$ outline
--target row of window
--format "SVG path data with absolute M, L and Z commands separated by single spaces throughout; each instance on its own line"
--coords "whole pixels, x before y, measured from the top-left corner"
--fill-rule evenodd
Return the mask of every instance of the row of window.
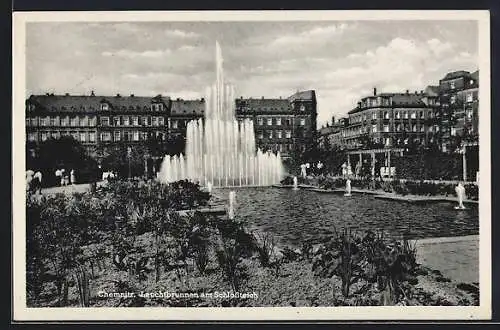
M 146 141 L 150 137 L 150 133 L 141 131 L 116 131 L 112 132 L 100 132 L 100 141 L 105 142 L 133 141 Z M 163 140 L 165 139 L 165 134 L 162 132 L 155 132 L 155 136 Z
M 276 117 L 272 118 L 272 117 L 267 118 L 259 117 L 257 119 L 257 125 L 261 126 L 265 125 L 264 123 L 269 126 L 276 125 L 276 126 L 280 126 L 283 124 L 287 126 L 291 126 L 292 124 L 292 119 L 290 118 L 286 118 L 282 120 L 282 118 Z M 299 125 L 301 126 L 305 126 L 306 122 L 305 118 L 300 118 L 299 121 Z M 265 121 L 263 120 L 266 119 Z
M 46 126 L 44 127 L 53 126 L 69 126 L 74 127 L 79 126 L 83 127 L 88 126 L 96 126 L 97 120 L 96 122 L 96 117 L 86 117 L 88 116 L 80 117 L 68 117 L 70 116 L 62 117 L 57 116 L 55 117 L 46 116 L 44 117 L 34 117 L 26 118 L 26 126 Z
M 113 132 L 101 132 L 99 136 L 101 141 L 105 142 L 132 141 L 143 141 L 147 140 L 149 136 L 148 132 L 130 131 L 115 131 Z M 65 131 L 61 132 L 57 131 L 42 131 L 40 134 L 40 140 L 45 141 L 50 138 L 57 139 L 63 136 L 72 136 L 76 140 L 80 142 L 89 142 L 91 143 L 96 142 L 96 132 L 85 132 L 71 131 L 73 132 Z M 38 141 L 38 132 L 29 132 L 27 136 L 28 141 L 34 142 Z M 165 133 L 161 132 L 155 132 L 155 136 L 163 140 L 165 139 Z
M 155 116 L 116 116 L 112 117 L 102 116 L 100 119 L 100 126 L 111 126 L 111 124 L 114 126 L 164 126 L 165 122 L 164 123 L 165 118 L 162 116 L 159 117 Z
M 425 119 L 425 111 L 421 110 L 417 112 L 418 111 L 412 110 L 407 111 L 401 110 L 397 110 L 399 111 L 394 111 L 394 119 L 417 119 L 417 117 L 420 119 Z M 369 117 L 367 113 L 356 115 L 350 117 L 350 123 L 358 123 L 364 121 L 366 121 Z M 380 114 L 380 118 L 385 119 L 391 119 L 390 111 L 385 111 Z M 375 111 L 371 113 L 371 119 L 375 120 L 379 118 L 379 112 Z M 434 114 L 432 111 L 428 111 L 428 118 L 434 118 Z
M 371 127 L 367 126 L 356 128 L 348 129 L 342 132 L 344 137 L 353 136 L 361 134 L 382 132 L 386 133 L 391 132 L 390 125 L 383 125 L 382 129 L 380 132 L 377 125 L 372 125 Z M 398 132 L 418 132 L 425 133 L 426 129 L 424 125 L 419 126 L 415 124 L 411 125 L 405 124 L 396 124 L 393 131 Z M 430 134 L 434 132 L 436 133 L 440 131 L 439 125 L 427 126 L 427 130 Z
M 272 131 L 274 130 L 269 130 L 264 133 L 264 131 L 258 131 L 257 134 L 258 139 L 263 139 L 264 137 L 265 134 L 267 138 L 276 138 L 280 139 L 283 138 L 283 132 L 280 130 Z M 284 130 L 284 137 L 288 139 L 292 137 L 292 133 L 290 130 L 286 130 L 285 132 Z
M 260 145 L 259 148 L 264 151 L 270 151 L 268 150 L 275 152 L 279 151 L 280 152 L 288 152 L 293 150 L 293 144 L 276 144 L 272 145 Z
M 152 111 L 162 111 L 163 109 L 163 104 L 159 103 L 157 104 L 151 104 L 149 108 Z M 147 109 L 147 107 L 145 105 L 143 109 L 139 106 L 135 106 L 130 105 L 128 108 L 124 106 L 117 108 L 121 109 L 126 110 L 124 109 L 134 110 L 138 110 Z M 110 108 L 109 104 L 107 103 L 101 103 L 100 109 L 103 111 L 108 111 Z
M 71 131 L 73 132 L 66 131 L 62 132 L 56 131 L 41 131 L 40 134 L 40 140 L 45 141 L 50 138 L 57 139 L 63 136 L 72 136 L 76 140 L 82 142 L 96 142 L 96 132 L 83 132 Z M 27 137 L 29 141 L 33 142 L 38 141 L 38 132 L 29 132 Z

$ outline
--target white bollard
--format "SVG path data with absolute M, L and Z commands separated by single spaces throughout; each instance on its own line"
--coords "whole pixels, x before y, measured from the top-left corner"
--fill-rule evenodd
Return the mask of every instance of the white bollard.
M 229 209 L 228 213 L 229 219 L 234 219 L 235 213 L 235 209 L 234 211 L 235 205 L 235 191 L 230 191 L 229 196 Z
M 349 179 L 346 180 L 346 185 L 345 192 L 344 196 L 348 197 L 351 196 L 351 180 Z

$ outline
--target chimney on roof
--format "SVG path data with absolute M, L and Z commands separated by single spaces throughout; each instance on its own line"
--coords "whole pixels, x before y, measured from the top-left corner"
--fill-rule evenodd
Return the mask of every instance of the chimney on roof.
M 418 91 L 415 91 L 415 95 L 418 95 Z
M 262 96 L 261 99 L 264 99 L 264 96 Z
M 408 95 L 409 94 L 409 90 L 406 90 L 406 94 Z
M 95 94 L 93 90 L 92 90 L 90 95 L 93 96 L 95 96 Z
M 376 96 L 377 94 L 377 89 L 375 86 L 373 89 L 373 95 Z
M 332 125 L 335 124 L 335 116 L 332 116 L 331 119 Z

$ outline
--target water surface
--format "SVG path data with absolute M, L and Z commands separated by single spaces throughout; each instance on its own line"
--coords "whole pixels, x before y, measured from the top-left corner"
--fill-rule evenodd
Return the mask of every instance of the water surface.
M 318 241 L 323 237 L 331 235 L 334 231 L 346 227 L 361 231 L 369 229 L 374 230 L 382 230 L 388 235 L 395 238 L 401 238 L 404 232 L 408 232 L 409 238 L 420 238 L 457 236 L 478 234 L 479 222 L 477 205 L 468 205 L 466 210 L 454 210 L 455 204 L 448 202 L 436 202 L 425 204 L 413 204 L 404 202 L 376 199 L 371 195 L 354 194 L 350 197 L 345 197 L 341 194 L 327 194 L 304 190 L 298 190 L 263 187 L 256 188 L 235 188 L 230 190 L 236 190 L 236 215 L 247 221 L 251 228 L 260 231 L 267 231 L 274 234 L 284 243 L 288 244 L 299 245 L 306 240 Z M 216 189 L 215 194 L 228 200 L 229 189 Z

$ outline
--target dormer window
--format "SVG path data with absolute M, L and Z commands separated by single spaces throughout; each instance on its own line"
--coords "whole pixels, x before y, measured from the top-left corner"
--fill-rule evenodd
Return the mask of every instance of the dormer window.
M 101 109 L 102 111 L 106 111 L 109 110 L 109 105 L 106 103 L 102 103 L 101 105 Z
M 451 89 L 455 89 L 455 81 L 451 81 L 450 83 L 450 87 Z
M 303 105 L 300 106 L 300 111 L 305 111 L 305 106 Z

